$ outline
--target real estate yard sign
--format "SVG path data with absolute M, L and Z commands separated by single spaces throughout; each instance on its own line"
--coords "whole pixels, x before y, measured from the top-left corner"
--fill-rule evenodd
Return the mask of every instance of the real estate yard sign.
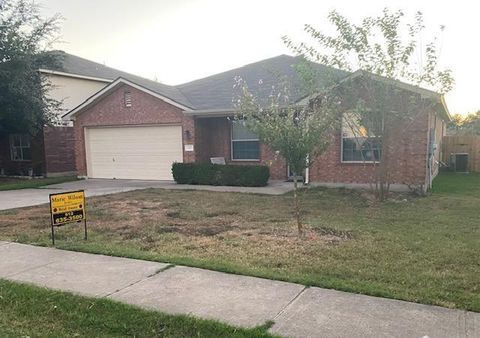
M 50 194 L 50 209 L 51 217 L 52 239 L 53 246 L 55 243 L 55 234 L 54 227 L 58 227 L 73 222 L 84 222 L 84 239 L 87 240 L 87 231 L 85 207 L 85 194 L 83 190 L 78 191 L 68 192 Z

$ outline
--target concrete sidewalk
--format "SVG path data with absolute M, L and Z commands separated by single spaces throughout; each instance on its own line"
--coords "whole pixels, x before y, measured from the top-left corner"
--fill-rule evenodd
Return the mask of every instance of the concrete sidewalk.
M 277 281 L 228 274 L 206 270 L 131 259 L 81 253 L 0 241 L 0 278 L 29 283 L 54 289 L 69 291 L 82 295 L 109 298 L 130 304 L 174 314 L 189 314 L 203 318 L 216 319 L 236 326 L 253 327 L 272 319 L 275 323 L 271 329 L 272 333 L 292 337 L 432 337 L 480 337 L 480 314 L 476 313 L 342 292 Z
M 281 195 L 293 189 L 292 182 L 272 181 L 265 187 L 244 187 L 222 186 L 186 185 L 179 185 L 172 181 L 160 181 L 126 180 L 94 179 L 88 179 L 51 185 L 35 189 L 25 189 L 4 191 L 0 191 L 0 210 L 6 210 L 16 208 L 39 205 L 44 204 L 49 202 L 49 194 L 65 191 L 85 190 L 87 198 L 90 197 L 117 193 L 150 188 L 168 189 L 177 190 L 201 190 L 221 192 L 229 192 L 254 193 L 272 195 Z

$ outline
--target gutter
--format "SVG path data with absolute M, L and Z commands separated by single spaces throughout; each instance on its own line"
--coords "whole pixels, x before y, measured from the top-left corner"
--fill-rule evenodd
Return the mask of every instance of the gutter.
M 114 80 L 103 78 L 95 77 L 82 75 L 71 73 L 64 72 L 45 69 L 40 68 L 38 71 L 41 73 L 55 75 L 69 77 L 96 81 L 108 83 L 112 82 Z
M 214 109 L 196 110 L 184 111 L 184 115 L 189 116 L 206 117 L 219 116 L 226 116 L 235 114 L 235 110 L 231 108 L 227 108 L 223 109 Z
M 447 119 L 448 117 L 448 122 L 452 121 L 452 115 L 450 113 L 445 100 L 445 96 L 443 95 L 444 94 L 440 95 L 440 102 L 446 114 Z

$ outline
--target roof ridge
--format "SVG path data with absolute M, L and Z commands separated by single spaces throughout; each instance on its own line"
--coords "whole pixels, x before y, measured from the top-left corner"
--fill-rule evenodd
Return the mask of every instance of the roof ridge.
M 131 73 L 112 67 L 103 64 L 80 56 L 68 53 L 64 51 L 59 51 L 71 57 L 73 57 L 78 58 L 91 63 L 94 63 L 101 66 L 102 67 L 107 68 L 111 70 L 139 78 L 148 81 L 170 87 L 175 88 L 175 86 L 173 85 L 166 84 L 162 82 L 157 81 L 147 78 L 146 77 Z M 117 78 L 112 78 L 113 81 Z
M 287 57 L 293 60 L 293 59 L 297 58 L 295 56 L 291 56 L 286 54 L 281 54 L 279 55 L 257 61 L 248 63 L 241 66 L 223 71 L 204 77 L 196 79 L 190 81 L 175 85 L 175 87 L 180 88 L 194 83 L 197 81 L 203 81 L 209 78 L 224 74 L 231 72 L 234 72 L 246 67 L 258 64 L 270 62 L 273 59 L 277 59 Z

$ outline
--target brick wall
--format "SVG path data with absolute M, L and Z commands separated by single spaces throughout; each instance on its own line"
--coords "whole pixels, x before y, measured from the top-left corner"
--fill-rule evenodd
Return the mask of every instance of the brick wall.
M 75 164 L 75 139 L 74 128 L 70 127 L 46 127 L 44 130 L 44 140 L 45 162 L 45 171 L 47 176 L 72 175 L 76 173 Z
M 426 177 L 426 154 L 428 138 L 428 113 L 417 115 L 414 123 L 409 124 L 402 133 L 400 141 L 394 145 L 392 153 L 395 155 L 390 166 L 391 183 L 400 184 L 409 184 L 424 185 Z M 279 156 L 275 156 L 275 152 L 262 144 L 260 154 L 260 162 L 241 162 L 231 161 L 230 123 L 225 116 L 215 118 L 197 118 L 197 161 L 209 161 L 209 157 L 224 157 L 227 163 L 236 164 L 264 164 L 270 167 L 271 178 L 279 180 L 287 178 L 286 162 Z M 310 181 L 326 183 L 371 183 L 376 169 L 373 164 L 365 163 L 341 163 L 341 134 L 339 130 L 334 137 L 330 146 L 324 154 L 315 160 L 310 170 Z
M 195 124 L 193 118 L 185 116 L 180 108 L 176 107 L 142 91 L 136 89 L 132 87 L 122 84 L 112 92 L 84 111 L 77 115 L 74 125 L 75 140 L 76 168 L 79 175 L 83 176 L 87 175 L 85 151 L 84 128 L 88 127 L 99 126 L 113 126 L 165 124 L 178 125 L 182 125 L 183 144 L 194 144 L 195 138 Z M 195 152 L 184 152 L 184 162 L 192 162 L 196 160 Z M 124 94 L 127 89 L 130 92 L 132 105 L 129 107 L 125 107 L 124 100 Z M 190 137 L 187 139 L 186 132 L 188 129 Z
M 276 157 L 274 152 L 270 148 L 261 143 L 260 152 L 260 161 L 231 161 L 231 122 L 225 117 L 216 117 L 214 118 L 197 118 L 196 122 L 197 140 L 197 161 L 205 162 L 209 162 L 211 157 L 224 157 L 227 163 L 232 164 L 261 164 L 269 166 L 271 179 L 280 180 L 286 178 L 286 165 L 284 160 L 280 157 Z
M 391 183 L 400 184 L 407 184 L 424 185 L 426 176 L 426 155 L 428 140 L 428 113 L 421 113 L 416 116 L 413 123 L 408 122 L 408 126 L 395 126 L 396 130 L 402 130 L 398 137 L 399 141 L 394 143 L 390 151 L 392 155 L 389 167 L 390 179 Z M 341 158 L 341 135 L 340 130 L 335 136 L 330 146 L 324 154 L 317 159 L 310 169 L 310 181 L 315 182 L 342 183 L 370 183 L 375 174 L 375 165 L 370 163 L 342 163 Z

